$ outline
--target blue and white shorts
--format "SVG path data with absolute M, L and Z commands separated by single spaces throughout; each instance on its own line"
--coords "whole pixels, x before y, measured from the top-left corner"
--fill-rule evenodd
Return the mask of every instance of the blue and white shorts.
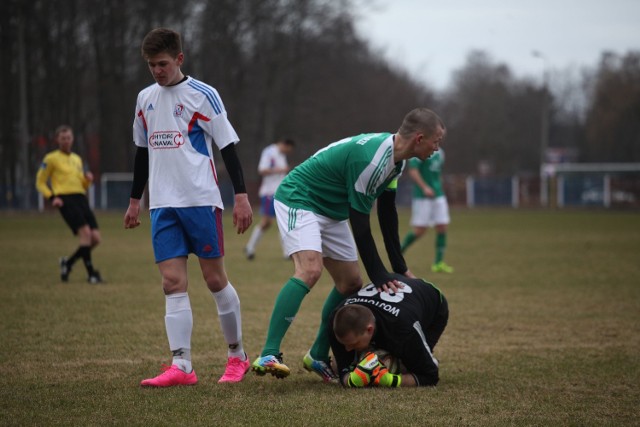
M 189 253 L 193 253 L 200 258 L 218 258 L 224 255 L 224 242 L 222 226 L 222 210 L 212 206 L 204 206 L 200 207 L 193 207 L 175 208 L 169 207 L 152 209 L 150 213 L 151 221 L 152 242 L 156 263 L 179 257 L 186 257 Z
M 273 218 L 275 217 L 274 196 L 271 195 L 267 196 L 260 196 L 260 211 L 261 215 L 268 217 Z

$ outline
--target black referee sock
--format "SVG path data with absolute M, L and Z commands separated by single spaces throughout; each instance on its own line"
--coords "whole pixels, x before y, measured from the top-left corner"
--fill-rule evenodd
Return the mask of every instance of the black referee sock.
M 79 246 L 75 252 L 67 259 L 67 264 L 70 269 L 80 257 L 81 259 L 84 246 Z
M 82 259 L 86 268 L 87 272 L 89 276 L 93 276 L 94 275 L 94 271 L 91 258 L 91 247 L 89 246 L 80 246 L 77 251 Z

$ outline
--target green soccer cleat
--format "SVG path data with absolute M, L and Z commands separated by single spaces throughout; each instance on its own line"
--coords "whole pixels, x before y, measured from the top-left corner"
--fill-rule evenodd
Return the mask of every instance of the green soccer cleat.
M 432 265 L 431 268 L 432 272 L 437 273 L 441 272 L 442 273 L 453 273 L 454 269 L 443 261 L 439 261 L 441 262 Z
M 282 353 L 276 356 L 272 355 L 267 355 L 262 357 L 258 357 L 251 365 L 251 369 L 258 375 L 262 376 L 268 373 L 280 379 L 286 377 L 290 374 L 290 370 L 282 361 Z
M 303 366 L 305 370 L 318 374 L 324 382 L 329 382 L 338 378 L 336 374 L 331 366 L 331 361 L 326 362 L 321 360 L 316 360 L 311 357 L 310 351 L 306 353 L 303 359 Z

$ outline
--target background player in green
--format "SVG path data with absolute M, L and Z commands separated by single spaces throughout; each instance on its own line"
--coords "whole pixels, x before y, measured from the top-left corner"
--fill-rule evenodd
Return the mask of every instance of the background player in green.
M 454 269 L 443 261 L 447 243 L 447 231 L 450 218 L 448 204 L 443 188 L 441 177 L 445 157 L 443 150 L 439 150 L 425 160 L 414 158 L 410 160 L 408 173 L 414 183 L 413 190 L 411 225 L 412 229 L 405 236 L 402 245 L 403 254 L 411 244 L 425 234 L 429 227 L 435 227 L 436 232 L 435 247 L 435 259 L 431 268 L 433 272 L 439 272 L 452 273 Z
M 260 356 L 252 363 L 252 368 L 259 376 L 268 373 L 280 378 L 288 376 L 291 370 L 283 363 L 280 345 L 304 298 L 318 280 L 324 267 L 332 277 L 334 285 L 322 309 L 321 322 L 316 341 L 303 359 L 303 368 L 319 374 L 326 382 L 337 377 L 330 366 L 327 320 L 334 308 L 348 295 L 359 290 L 363 284 L 358 263 L 358 252 L 370 280 L 377 288 L 397 290 L 398 282 L 386 269 L 378 254 L 369 223 L 369 214 L 377 198 L 380 226 L 393 271 L 408 277 L 414 277 L 407 267 L 401 254 L 395 205 L 395 191 L 389 191 L 389 187 L 401 173 L 407 160 L 413 157 L 425 159 L 437 150 L 445 134 L 444 123 L 434 112 L 425 108 L 416 108 L 406 115 L 397 133 L 364 134 L 343 139 L 320 150 L 289 173 L 278 188 L 275 197 L 276 216 L 285 251 L 293 258 L 295 269 L 294 274 L 285 284 L 276 299 L 267 333 L 266 341 Z

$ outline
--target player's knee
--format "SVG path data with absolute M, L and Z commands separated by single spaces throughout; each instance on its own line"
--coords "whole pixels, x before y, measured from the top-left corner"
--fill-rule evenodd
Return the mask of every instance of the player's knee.
M 320 278 L 322 271 L 322 266 L 312 266 L 304 269 L 296 271 L 296 277 L 298 277 L 310 287 L 314 286 Z
M 413 231 L 416 237 L 421 237 L 426 233 L 427 229 L 428 228 L 420 227 L 415 227 Z
M 336 284 L 336 287 L 341 294 L 345 295 L 349 295 L 354 293 L 358 291 L 362 288 L 363 284 L 362 278 L 358 276 L 358 277 L 346 282 L 340 284 L 340 285 Z
M 213 292 L 217 292 L 221 290 L 226 286 L 227 286 L 228 281 L 227 277 L 223 278 L 219 276 L 217 276 L 213 277 L 205 278 L 206 283 L 209 290 Z
M 91 242 L 91 246 L 93 247 L 98 246 L 101 242 L 101 235 L 98 233 L 94 233 L 96 232 L 92 233 Z
M 187 278 L 179 275 L 165 273 L 162 278 L 162 282 L 163 288 L 164 293 L 168 295 L 178 292 L 182 292 L 186 291 L 187 285 Z
M 82 245 L 91 245 L 93 236 L 92 237 L 92 232 L 88 225 L 84 225 L 82 226 L 77 228 L 76 233 Z
M 353 270 L 336 279 L 334 276 L 334 283 L 338 291 L 343 295 L 349 295 L 354 293 L 360 290 L 363 286 L 363 281 L 361 275 L 359 274 L 359 270 Z

